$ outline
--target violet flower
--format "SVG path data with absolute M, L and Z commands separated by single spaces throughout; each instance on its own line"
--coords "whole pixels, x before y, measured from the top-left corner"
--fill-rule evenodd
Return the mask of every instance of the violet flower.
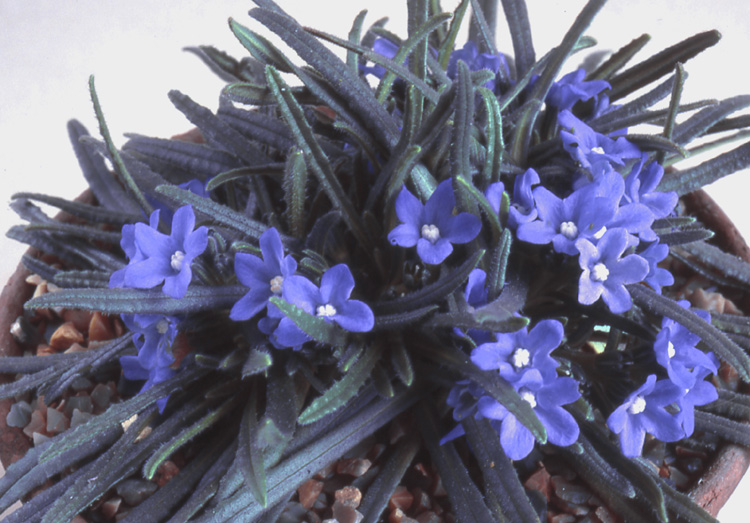
M 638 255 L 632 254 L 621 257 L 629 243 L 628 233 L 622 228 L 608 229 L 596 245 L 586 239 L 580 239 L 575 243 L 580 253 L 579 264 L 583 271 L 579 280 L 579 290 L 578 299 L 580 303 L 587 305 L 593 304 L 601 297 L 613 313 L 624 313 L 632 307 L 632 299 L 624 285 L 641 282 L 649 272 L 648 262 Z
M 446 71 L 447 76 L 453 80 L 457 77 L 457 67 L 459 59 L 464 61 L 471 71 L 489 70 L 496 75 L 502 66 L 506 77 L 507 75 L 507 63 L 504 57 L 487 53 L 479 53 L 477 46 L 474 42 L 467 41 L 461 49 L 453 51 L 450 56 Z M 496 81 L 494 78 L 482 85 L 494 92 L 496 87 Z
M 402 223 L 389 232 L 388 239 L 392 244 L 407 247 L 417 246 L 417 253 L 425 263 L 438 265 L 453 252 L 453 244 L 467 243 L 476 237 L 481 228 L 481 220 L 476 216 L 465 211 L 453 216 L 455 200 L 450 178 L 440 183 L 424 205 L 405 186 L 400 192 L 395 202 L 396 214 Z
M 536 220 L 518 224 L 517 236 L 520 240 L 536 244 L 546 244 L 551 242 L 557 252 L 573 255 L 579 253 L 575 243 L 582 238 L 594 240 L 601 235 L 616 213 L 619 201 L 615 198 L 596 196 L 594 192 L 595 184 L 590 184 L 575 191 L 567 197 L 562 199 L 543 186 L 537 186 L 533 191 L 534 202 L 538 215 Z
M 526 373 L 536 370 L 546 380 L 552 380 L 556 375 L 556 368 L 560 364 L 549 354 L 561 344 L 564 333 L 563 326 L 558 320 L 546 319 L 537 323 L 529 332 L 526 328 L 510 333 L 495 333 L 495 342 L 483 343 L 472 350 L 471 357 L 472 362 L 483 370 L 498 370 L 500 376 L 512 383 L 520 380 Z
M 601 80 L 585 81 L 586 72 L 582 67 L 562 77 L 562 78 L 552 85 L 545 100 L 547 104 L 557 108 L 561 111 L 570 109 L 579 101 L 586 101 L 596 96 L 603 91 L 612 88 L 607 81 Z
M 374 41 L 372 49 L 374 52 L 392 60 L 397 53 L 399 48 L 396 44 L 385 38 L 379 37 Z M 361 74 L 371 74 L 377 78 L 382 79 L 386 72 L 386 69 L 382 66 L 378 64 L 375 64 L 371 66 L 360 65 L 359 67 Z
M 183 297 L 192 278 L 191 263 L 193 259 L 203 253 L 208 244 L 207 229 L 202 226 L 194 231 L 195 217 L 191 205 L 186 205 L 175 211 L 170 236 L 157 231 L 158 215 L 156 210 L 150 219 L 150 225 L 136 223 L 132 229 L 123 234 L 123 242 L 127 242 L 126 255 L 132 255 L 130 262 L 125 268 L 115 272 L 110 280 L 110 288 L 119 287 L 148 289 L 164 283 L 162 290 L 167 295 L 173 298 Z M 132 245 L 130 233 L 132 232 Z
M 656 375 L 648 375 L 647 381 L 635 391 L 616 409 L 611 413 L 607 420 L 607 425 L 614 433 L 618 434 L 622 451 L 628 457 L 640 456 L 646 433 L 650 433 L 660 440 L 666 442 L 676 441 L 684 437 L 684 432 L 679 420 L 676 416 L 666 411 L 665 407 L 679 401 L 683 396 L 683 389 L 668 380 L 661 380 L 657 382 Z
M 694 407 L 706 405 L 718 399 L 718 391 L 714 385 L 704 379 L 711 373 L 710 369 L 703 367 L 698 367 L 692 374 L 693 383 L 690 387 L 686 388 L 684 394 L 679 403 L 680 410 L 677 414 L 677 418 L 683 429 L 685 438 L 691 436 L 694 431 Z
M 285 280 L 282 295 L 283 299 L 300 308 L 309 314 L 324 318 L 327 322 L 334 322 L 347 331 L 356 332 L 368 332 L 374 327 L 374 316 L 370 307 L 361 301 L 348 299 L 355 285 L 354 279 L 347 264 L 339 264 L 327 270 L 323 275 L 319 287 L 303 276 L 297 275 L 290 276 Z M 274 333 L 277 342 L 286 347 L 298 347 L 310 338 L 289 317 L 283 317 Z
M 177 334 L 179 319 L 172 316 L 136 314 L 134 315 L 122 315 L 123 321 L 133 334 L 133 340 L 138 350 L 138 356 L 128 355 L 120 357 L 120 362 L 124 377 L 129 380 L 136 381 L 146 380 L 140 392 L 147 390 L 153 386 L 173 376 L 177 371 L 169 366 L 174 363 L 175 359 L 171 352 L 171 347 Z M 164 397 L 157 401 L 160 413 L 164 410 L 168 397 Z
M 605 172 L 612 163 L 619 166 L 624 165 L 624 159 L 641 158 L 641 150 L 622 136 L 615 139 L 596 132 L 567 110 L 559 112 L 558 121 L 563 130 L 560 131 L 564 149 L 583 167 L 587 169 L 596 177 Z
M 529 403 L 547 432 L 547 439 L 550 443 L 561 446 L 571 445 L 578 439 L 579 428 L 573 416 L 561 406 L 576 401 L 580 396 L 577 383 L 573 378 L 556 376 L 550 380 L 545 380 L 537 369 L 533 369 L 526 373 L 514 385 L 521 398 Z M 483 396 L 478 400 L 477 411 L 482 417 L 501 422 L 499 427 L 493 422 L 500 435 L 500 443 L 507 456 L 513 460 L 523 459 L 530 453 L 534 446 L 535 439 L 530 430 L 520 423 L 517 418 L 501 404 L 489 396 Z
M 662 321 L 662 326 L 654 342 L 654 350 L 657 362 L 665 368 L 671 381 L 684 389 L 692 387 L 695 381 L 694 370 L 703 368 L 714 374 L 718 372 L 717 362 L 712 353 L 706 353 L 696 347 L 701 340 L 700 337 L 690 331 L 682 325 L 665 316 Z M 694 312 L 706 321 L 710 323 L 710 316 L 708 312 L 697 309 Z M 677 303 L 684 308 L 689 309 L 689 302 L 682 300 Z
M 538 214 L 535 204 L 532 192 L 532 187 L 540 183 L 540 178 L 537 172 L 533 168 L 529 168 L 521 175 L 516 177 L 514 181 L 513 196 L 509 210 L 508 225 L 512 230 L 516 230 L 520 224 L 528 223 L 536 219 Z
M 278 231 L 274 228 L 268 228 L 260 237 L 259 242 L 263 259 L 247 253 L 236 253 L 235 258 L 235 272 L 239 281 L 249 289 L 248 293 L 235 303 L 230 312 L 230 319 L 237 321 L 250 319 L 268 305 L 276 309 L 268 300 L 273 296 L 281 296 L 286 280 L 295 273 L 297 266 L 295 259 L 290 255 L 284 256 L 284 249 Z
M 661 288 L 674 284 L 674 276 L 666 269 L 658 267 L 658 263 L 665 259 L 669 253 L 669 245 L 661 244 L 657 241 L 650 245 L 638 254 L 648 262 L 649 266 L 649 272 L 643 280 L 655 291 L 661 295 Z
M 664 174 L 664 169 L 660 164 L 654 161 L 645 166 L 648 154 L 643 154 L 639 161 L 635 163 L 625 180 L 625 198 L 631 202 L 644 204 L 650 209 L 656 219 L 665 217 L 671 214 L 677 204 L 678 196 L 676 192 L 661 192 L 656 189 Z

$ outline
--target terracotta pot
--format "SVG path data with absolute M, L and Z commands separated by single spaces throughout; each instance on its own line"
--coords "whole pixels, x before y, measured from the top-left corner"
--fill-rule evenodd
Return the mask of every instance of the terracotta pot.
M 720 451 L 699 482 L 690 492 L 690 496 L 714 517 L 734 491 L 750 465 L 750 449 L 727 443 Z M 695 215 L 709 228 L 717 232 L 716 241 L 722 248 L 742 258 L 750 263 L 750 249 L 734 225 L 713 200 L 703 191 L 698 191 L 683 198 L 683 202 L 689 214 Z M 16 356 L 21 354 L 21 350 L 10 332 L 10 326 L 22 312 L 23 305 L 31 296 L 33 288 L 24 281 L 30 272 L 20 263 L 17 269 L 5 286 L 0 297 L 0 356 Z M 0 461 L 6 467 L 23 456 L 30 446 L 28 439 L 20 429 L 6 426 L 6 417 L 14 400 L 0 400 Z M 747 315 L 750 311 L 750 296 L 745 296 L 746 300 L 741 306 Z M 39 253 L 34 249 L 29 249 L 28 253 L 35 256 Z M 0 377 L 2 383 L 10 381 L 10 377 Z M 78 198 L 91 200 L 86 193 Z

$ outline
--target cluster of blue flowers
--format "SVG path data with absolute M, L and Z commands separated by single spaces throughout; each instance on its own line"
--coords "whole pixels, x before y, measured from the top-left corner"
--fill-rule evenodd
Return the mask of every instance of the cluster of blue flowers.
M 718 398 L 716 387 L 705 379 L 718 372 L 718 361 L 712 353 L 705 353 L 696 347 L 700 338 L 673 320 L 665 317 L 654 344 L 654 349 L 657 362 L 666 370 L 667 378 L 658 379 L 654 373 L 616 409 L 612 412 L 607 421 L 609 428 L 619 436 L 621 447 L 625 456 L 637 456 L 641 454 L 646 432 L 663 441 L 675 441 L 692 435 L 694 428 L 694 407 L 709 404 Z M 710 314 L 696 308 L 692 311 L 706 321 L 710 321 Z M 679 301 L 680 306 L 689 308 L 688 301 Z
M 271 342 L 278 348 L 292 348 L 298 351 L 305 342 L 313 340 L 275 305 L 269 301 L 271 297 L 279 297 L 307 313 L 333 323 L 350 332 L 367 332 L 374 327 L 374 316 L 372 311 L 364 302 L 349 299 L 356 283 L 348 266 L 344 264 L 335 265 L 322 274 L 319 287 L 302 275 L 296 274 L 297 264 L 291 255 L 284 256 L 283 244 L 276 228 L 269 228 L 260 237 L 262 259 L 252 254 L 238 253 L 235 257 L 235 272 L 239 281 L 251 290 L 235 304 L 230 313 L 230 318 L 237 321 L 248 320 L 266 308 L 266 316 L 258 321 L 259 329 L 270 337 Z
M 171 233 L 167 235 L 159 232 L 161 210 L 156 210 L 150 215 L 149 223 L 126 224 L 122 229 L 121 246 L 130 261 L 126 266 L 112 274 L 109 283 L 110 288 L 122 287 L 127 288 L 149 289 L 162 285 L 162 292 L 172 298 L 183 298 L 192 279 L 191 262 L 204 252 L 208 244 L 207 227 L 195 228 L 195 216 L 191 206 L 183 206 L 174 212 L 171 222 Z M 171 377 L 175 371 L 171 366 L 175 361 L 171 349 L 178 331 L 179 319 L 170 315 L 122 315 L 123 321 L 133 334 L 133 340 L 138 350 L 138 356 L 123 356 L 120 360 L 125 378 L 136 381 L 146 380 L 141 390 L 145 390 Z M 159 409 L 164 410 L 167 400 L 166 396 L 158 401 Z

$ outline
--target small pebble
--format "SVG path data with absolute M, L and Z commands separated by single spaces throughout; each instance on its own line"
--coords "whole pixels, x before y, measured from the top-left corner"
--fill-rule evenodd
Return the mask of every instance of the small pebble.
M 110 405 L 112 393 L 111 389 L 106 385 L 102 383 L 98 383 L 91 392 L 90 395 L 91 400 L 95 405 L 101 409 L 106 409 Z
M 49 344 L 52 349 L 60 351 L 67 349 L 74 343 L 83 343 L 85 339 L 83 335 L 75 326 L 72 322 L 66 322 L 58 327 L 51 336 Z
M 100 509 L 99 509 L 106 518 L 113 520 L 118 511 L 122 502 L 122 498 L 118 497 L 113 497 L 101 504 Z
M 61 412 L 51 407 L 47 407 L 47 423 L 46 427 L 49 434 L 57 434 L 66 430 L 69 426 L 69 419 Z
M 404 511 L 409 510 L 413 502 L 414 497 L 405 486 L 397 486 L 390 498 L 388 504 L 388 508 L 392 511 L 398 509 Z
M 334 518 L 338 523 L 359 523 L 364 519 L 364 515 L 351 506 L 345 505 L 337 501 L 333 505 L 332 509 Z
M 90 420 L 93 416 L 93 414 L 83 412 L 78 409 L 74 409 L 70 421 L 70 427 L 73 428 L 77 426 L 85 423 Z
M 350 506 L 355 509 L 359 507 L 362 498 L 362 494 L 358 488 L 351 486 L 347 486 L 335 492 L 335 497 L 336 501 L 344 505 Z
M 323 489 L 324 483 L 313 479 L 309 479 L 298 488 L 297 491 L 300 504 L 306 509 L 311 509 Z
M 347 474 L 356 477 L 360 477 L 371 467 L 372 463 L 368 459 L 346 458 L 347 459 L 342 459 L 337 462 L 336 471 L 339 474 Z

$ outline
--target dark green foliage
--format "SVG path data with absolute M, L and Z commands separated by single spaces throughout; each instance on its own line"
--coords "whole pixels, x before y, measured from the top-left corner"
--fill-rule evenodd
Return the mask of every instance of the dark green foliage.
M 650 470 L 643 460 L 625 458 L 602 421 L 644 377 L 641 347 L 652 344 L 663 318 L 671 318 L 701 338 L 703 347 L 734 367 L 743 381 L 750 381 L 750 324 L 745 316 L 713 313 L 710 323 L 675 302 L 669 289 L 660 295 L 641 283 L 627 287 L 636 306 L 626 314 L 615 314 L 600 303 L 583 305 L 574 299 L 578 262 L 518 239 L 510 217 L 514 182 L 530 166 L 555 190 L 581 169 L 564 156 L 554 110 L 544 101 L 572 55 L 596 43 L 584 34 L 605 0 L 590 0 L 558 46 L 537 60 L 524 0 L 462 0 L 453 13 L 442 13 L 436 0 L 408 0 L 408 34 L 403 38 L 384 29 L 382 20 L 365 31 L 365 11 L 356 16 L 346 39 L 303 27 L 271 0 L 257 0 L 250 16 L 290 46 L 302 61 L 288 57 L 267 38 L 230 18 L 228 27 L 251 56 L 238 60 L 210 46 L 188 48 L 227 83 L 215 113 L 175 89 L 168 97 L 197 129 L 194 142 L 130 135 L 120 151 L 115 147 L 91 78 L 90 92 L 104 142 L 97 141 L 75 120 L 67 130 L 97 205 L 31 193 L 16 194 L 12 207 L 29 225 L 13 227 L 7 234 L 46 252 L 46 258 L 23 257 L 28 269 L 63 289 L 31 299 L 25 309 L 80 309 L 110 314 L 150 314 L 178 316 L 183 353 L 175 376 L 111 406 L 105 412 L 31 450 L 0 479 L 0 511 L 54 477 L 62 479 L 25 503 L 8 521 L 67 521 L 127 477 L 153 478 L 159 466 L 180 450 L 192 457 L 176 477 L 129 513 L 125 521 L 276 522 L 300 485 L 404 413 L 414 429 L 382 458 L 358 508 L 368 522 L 382 519 L 389 499 L 417 456 L 429 456 L 438 471 L 458 522 L 539 521 L 541 517 L 514 464 L 500 447 L 497 427 L 470 414 L 461 420 L 467 442 L 439 444 L 454 422 L 445 408 L 445 395 L 459 379 L 478 385 L 530 431 L 543 453 L 559 455 L 605 504 L 627 521 L 714 521 Z M 611 133 L 643 122 L 659 126 L 656 134 L 627 134 L 628 140 L 663 166 L 740 139 L 736 148 L 683 171 L 667 169 L 659 189 L 683 195 L 750 164 L 750 118 L 731 115 L 750 106 L 750 96 L 683 104 L 684 62 L 719 41 L 712 30 L 690 38 L 626 69 L 650 37 L 639 36 L 587 74 L 587 80 L 608 79 L 611 101 L 633 96 L 593 118 L 591 103 L 575 106 L 596 132 Z M 351 296 L 373 309 L 373 330 L 354 333 L 273 293 L 267 304 L 313 339 L 300 348 L 279 349 L 256 321 L 228 321 L 229 310 L 249 291 L 234 272 L 238 253 L 267 256 L 258 241 L 271 226 L 279 232 L 284 251 L 297 261 L 297 274 L 318 284 L 327 268 L 346 263 L 357 283 Z M 496 372 L 481 370 L 468 355 L 477 342 L 466 331 L 517 332 L 549 317 L 561 320 L 566 338 L 554 354 L 560 375 L 578 378 L 586 397 L 567 407 L 582 429 L 577 443 L 563 449 L 547 443 L 547 430 L 529 401 Z M 125 224 L 143 223 L 154 208 L 162 209 L 161 233 L 170 226 L 166 215 L 183 205 L 192 205 L 198 225 L 208 226 L 209 248 L 192 262 L 193 281 L 183 298 L 171 299 L 159 289 L 109 288 L 111 274 L 127 264 L 120 230 Z M 423 204 L 450 177 L 458 211 L 482 218 L 482 231 L 439 265 L 414 262 L 413 252 L 392 247 L 387 234 L 397 225 L 395 203 L 404 186 Z M 136 353 L 130 332 L 87 352 L 0 359 L 0 373 L 21 375 L 0 388 L 0 397 L 41 394 L 47 404 L 64 396 L 76 377 L 121 373 L 117 358 Z M 750 291 L 750 265 L 707 242 L 714 234 L 689 216 L 668 216 L 652 223 L 660 242 L 671 247 L 668 262 L 727 290 Z M 722 389 L 718 399 L 695 414 L 696 426 L 727 441 L 749 445 L 750 396 Z M 466 23 L 481 52 L 497 53 L 494 25 L 501 6 L 510 29 L 515 70 L 493 73 L 460 61 L 449 78 L 446 68 Z M 469 275 L 478 267 L 486 272 L 486 303 L 470 305 L 464 293 Z M 372 50 L 375 38 L 384 38 L 399 48 L 392 60 Z M 37 203 L 65 211 L 77 221 L 62 223 L 45 215 Z M 371 88 L 360 67 L 375 64 L 385 71 Z M 177 185 L 195 180 L 205 185 L 207 198 Z M 499 181 L 506 192 L 493 201 L 486 190 Z M 341 61 L 324 42 L 347 50 Z M 158 413 L 155 402 L 169 396 L 166 408 Z

